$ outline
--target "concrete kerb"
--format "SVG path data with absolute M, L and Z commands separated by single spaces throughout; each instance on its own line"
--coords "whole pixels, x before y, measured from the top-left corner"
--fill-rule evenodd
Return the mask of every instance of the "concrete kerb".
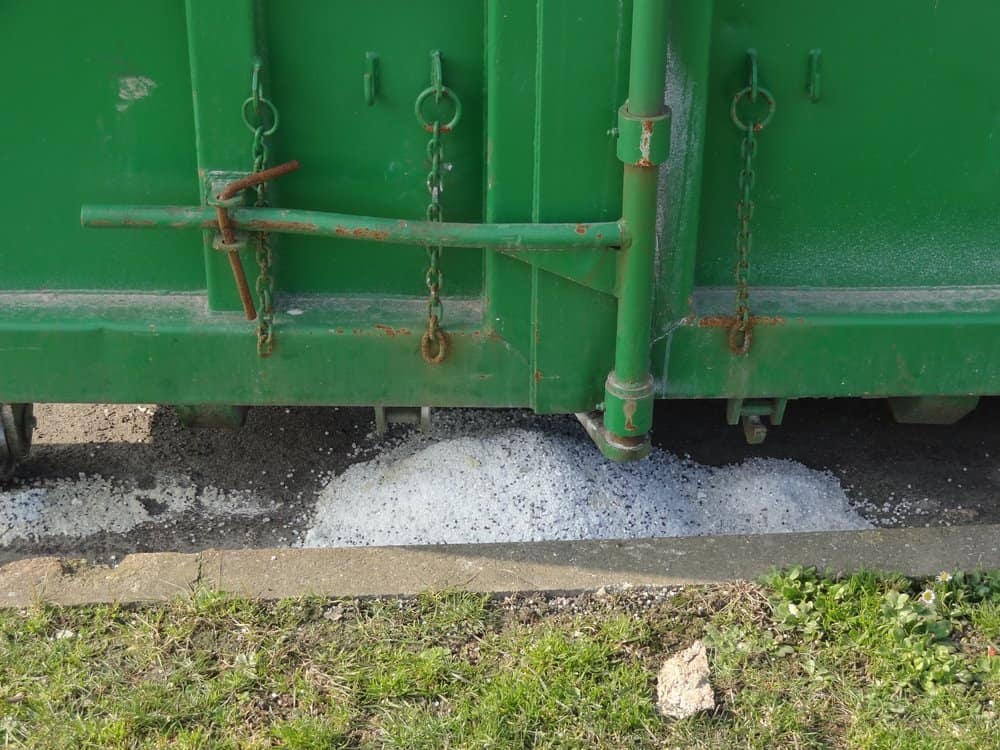
M 945 570 L 1000 569 L 1000 525 L 961 527 L 608 541 L 585 541 L 377 548 L 212 550 L 196 554 L 150 553 L 127 555 L 118 567 L 94 566 L 49 557 L 16 561 L 0 567 L 0 606 L 24 607 L 40 600 L 67 605 L 97 602 L 163 601 L 184 594 L 199 586 L 268 599 L 314 594 L 333 597 L 367 597 L 385 595 L 413 595 L 425 590 L 456 589 L 484 592 L 549 591 L 569 592 L 626 585 L 657 586 L 709 583 L 757 577 L 774 568 L 800 564 L 841 572 L 872 568 L 921 577 Z

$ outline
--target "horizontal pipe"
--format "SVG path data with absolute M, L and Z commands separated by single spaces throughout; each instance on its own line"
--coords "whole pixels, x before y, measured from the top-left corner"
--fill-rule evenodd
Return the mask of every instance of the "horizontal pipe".
M 233 227 L 248 231 L 297 234 L 401 244 L 475 248 L 518 251 L 542 251 L 619 248 L 627 244 L 627 235 L 621 222 L 567 223 L 482 224 L 415 221 L 301 210 L 247 207 L 229 209 Z M 90 228 L 211 229 L 218 227 L 213 207 L 84 205 L 81 210 L 81 225 Z

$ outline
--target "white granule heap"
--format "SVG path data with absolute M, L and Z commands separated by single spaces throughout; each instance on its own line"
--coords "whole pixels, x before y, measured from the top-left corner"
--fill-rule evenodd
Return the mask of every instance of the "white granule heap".
M 188 477 L 163 473 L 156 475 L 153 487 L 140 488 L 130 483 L 113 481 L 100 476 L 82 475 L 74 479 L 39 480 L 33 487 L 0 492 L 0 546 L 8 545 L 18 539 L 39 539 L 52 536 L 84 537 L 99 533 L 124 533 L 144 523 L 155 522 L 159 524 L 172 521 L 182 514 L 193 511 L 207 517 L 260 515 L 267 509 L 254 494 L 246 491 L 224 490 L 209 487 L 200 488 Z
M 484 418 L 482 412 L 449 413 L 431 437 L 411 433 L 396 446 L 367 462 L 355 464 L 329 482 L 319 495 L 316 515 L 303 544 L 308 547 L 472 543 L 554 540 L 603 539 L 861 529 L 871 525 L 852 509 L 837 477 L 788 460 L 754 459 L 716 469 L 657 449 L 644 461 L 619 465 L 604 459 L 577 424 L 568 430 L 566 420 L 517 417 Z

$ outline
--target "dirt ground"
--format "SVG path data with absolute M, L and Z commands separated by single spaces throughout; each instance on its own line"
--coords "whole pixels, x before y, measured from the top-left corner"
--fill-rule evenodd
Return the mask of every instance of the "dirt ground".
M 377 451 L 371 409 L 297 408 L 253 408 L 242 430 L 186 429 L 171 408 L 129 405 L 36 405 L 37 428 L 32 456 L 20 467 L 15 486 L 29 488 L 40 479 L 100 476 L 145 486 L 160 472 L 179 472 L 202 489 L 253 490 L 273 501 L 267 515 L 208 516 L 193 509 L 160 524 L 154 500 L 147 509 L 154 519 L 123 533 L 100 533 L 81 539 L 61 535 L 14 542 L 0 551 L 0 561 L 41 554 L 84 556 L 96 562 L 109 562 L 135 551 L 197 551 L 208 548 L 284 546 L 298 541 L 309 523 L 317 491 L 326 478 Z M 722 465 L 757 456 L 793 459 L 813 468 L 834 472 L 863 516 L 881 526 L 957 525 L 1000 522 L 1000 449 L 993 427 L 1000 415 L 1000 399 L 989 399 L 957 426 L 895 425 L 883 400 L 808 400 L 790 403 L 783 427 L 772 429 L 764 446 L 746 446 L 740 429 L 725 425 L 722 402 L 669 402 L 657 406 L 655 444 L 709 465 Z

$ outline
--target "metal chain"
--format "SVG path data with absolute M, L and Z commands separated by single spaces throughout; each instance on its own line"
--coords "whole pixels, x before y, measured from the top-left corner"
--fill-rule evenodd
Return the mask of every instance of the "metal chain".
M 751 344 L 753 323 L 750 308 L 749 276 L 753 234 L 750 226 L 756 209 L 752 194 L 757 180 L 754 165 L 758 144 L 756 135 L 768 125 L 775 112 L 775 101 L 771 92 L 757 86 L 756 52 L 750 51 L 750 85 L 736 94 L 731 107 L 731 117 L 734 123 L 744 134 L 740 149 L 741 167 L 738 181 L 740 197 L 736 207 L 737 221 L 736 243 L 737 257 L 734 272 L 736 291 L 736 306 L 734 323 L 729 331 L 729 348 L 734 355 L 740 356 L 748 354 Z M 755 102 L 760 98 L 766 103 L 767 109 L 761 120 L 742 120 L 737 109 L 741 101 Z
M 425 276 L 425 281 L 428 292 L 427 310 L 428 314 L 427 327 L 421 341 L 421 352 L 424 359 L 429 363 L 435 364 L 443 361 L 447 353 L 448 340 L 440 325 L 443 315 L 443 307 L 440 297 L 443 275 L 440 266 L 441 246 L 428 245 L 426 249 L 428 258 L 428 266 Z M 425 213 L 427 221 L 438 222 L 443 221 L 440 198 L 443 187 L 442 171 L 444 162 L 443 144 L 441 139 L 440 122 L 436 120 L 432 125 L 432 135 L 427 145 L 427 155 L 431 166 L 427 176 L 427 187 L 431 198 Z
M 741 355 L 748 353 L 752 339 L 750 313 L 749 288 L 749 265 L 752 242 L 751 221 L 753 217 L 755 206 L 752 196 L 756 178 L 753 163 L 757 148 L 757 143 L 753 127 L 747 130 L 741 145 L 741 156 L 743 163 L 739 176 L 740 199 L 737 203 L 737 227 L 736 239 L 737 259 L 734 272 L 736 287 L 736 310 L 735 321 L 730 334 L 730 348 L 734 354 Z
M 278 113 L 273 103 L 263 97 L 260 79 L 261 62 L 255 59 L 251 83 L 251 96 L 244 104 L 244 120 L 253 133 L 251 153 L 254 173 L 266 169 L 269 153 L 266 138 L 276 131 L 278 124 Z M 274 350 L 274 313 L 273 309 L 274 281 L 272 274 L 272 252 L 268 233 L 259 231 L 256 235 L 256 260 L 259 271 L 256 283 L 256 290 L 259 302 L 259 313 L 257 329 L 257 350 L 260 357 L 268 357 Z M 262 182 L 256 186 L 256 207 L 267 207 L 267 182 Z M 262 104 L 270 110 L 272 120 L 270 124 L 265 124 Z M 252 114 L 252 120 L 246 116 L 248 103 Z
M 415 106 L 416 116 L 423 128 L 432 134 L 427 146 L 427 155 L 429 166 L 426 182 L 430 198 L 425 214 L 428 221 L 435 222 L 443 221 L 440 199 L 443 188 L 443 175 L 452 165 L 445 163 L 442 134 L 451 130 L 459 121 L 461 114 L 461 105 L 456 95 L 443 84 L 441 56 L 439 51 L 432 51 L 431 56 L 431 86 L 419 94 Z M 428 291 L 427 314 L 427 327 L 421 339 L 421 353 L 424 360 L 433 365 L 441 362 L 447 357 L 449 340 L 441 325 L 443 310 L 440 293 L 443 282 L 443 274 L 440 266 L 441 246 L 430 245 L 426 247 L 428 258 L 428 267 L 425 274 L 425 281 Z M 438 118 L 429 123 L 424 117 L 422 109 L 424 103 L 432 94 L 437 105 L 444 99 L 450 99 L 454 107 L 454 114 L 450 120 L 444 123 Z

